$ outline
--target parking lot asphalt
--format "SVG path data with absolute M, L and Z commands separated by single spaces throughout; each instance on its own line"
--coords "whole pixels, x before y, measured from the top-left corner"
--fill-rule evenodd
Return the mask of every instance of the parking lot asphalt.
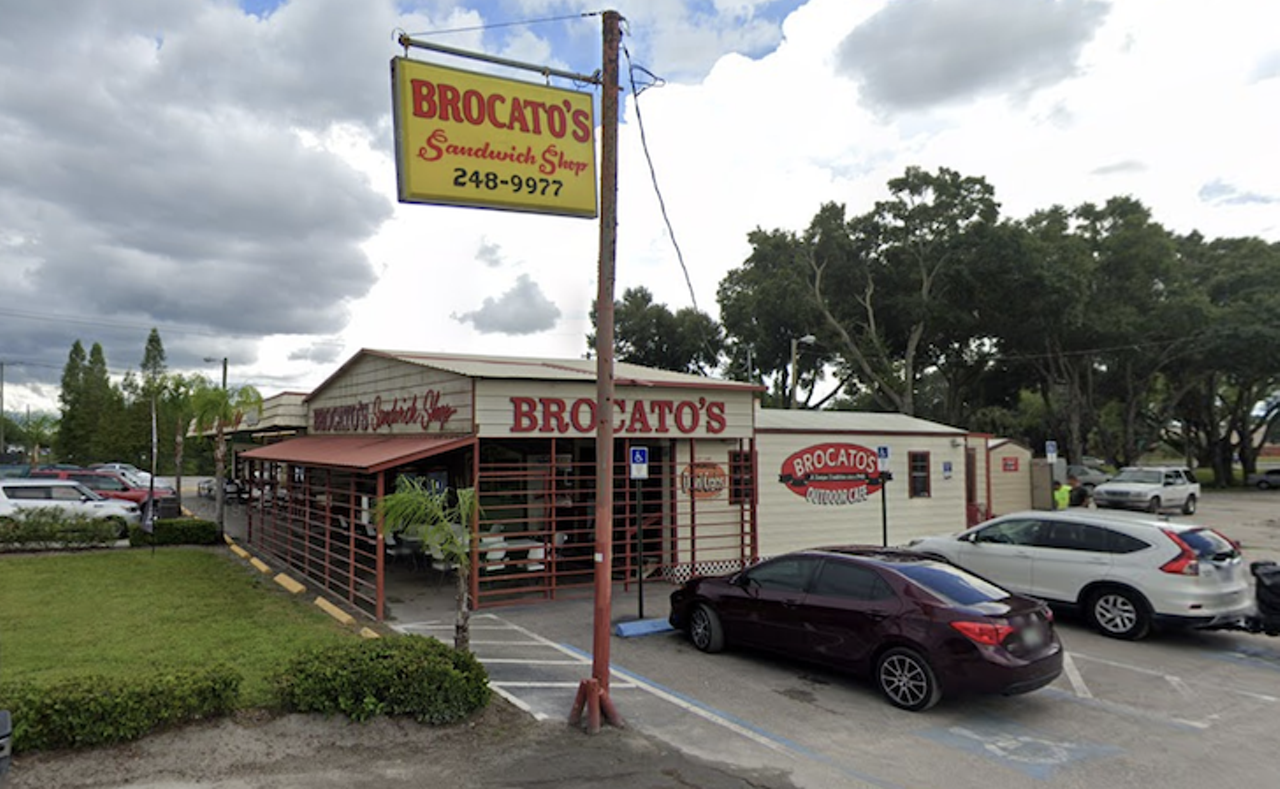
M 680 633 L 662 632 L 637 638 L 611 638 L 611 696 L 626 724 L 703 759 L 749 769 L 770 768 L 787 772 L 797 786 L 944 789 L 1013 789 L 1027 786 L 1144 788 L 1156 781 L 1164 787 L 1275 786 L 1280 760 L 1280 639 L 1244 633 L 1167 632 L 1136 644 L 1104 638 L 1071 617 L 1059 617 L 1059 631 L 1068 655 L 1064 675 L 1046 689 L 1020 697 L 945 700 L 928 713 L 914 714 L 891 708 L 865 680 L 750 653 L 701 654 Z M 472 647 L 489 671 L 495 689 L 551 726 L 568 719 L 578 682 L 591 674 L 592 600 L 584 598 L 477 612 L 472 619 Z M 1243 544 L 1247 560 L 1280 559 L 1280 494 L 1245 491 L 1207 494 L 1194 520 L 1215 527 Z M 452 602 L 448 584 L 439 587 L 425 574 L 395 579 L 389 624 L 400 630 L 452 638 Z M 649 584 L 645 608 L 650 617 L 665 615 L 669 585 Z M 618 587 L 614 591 L 613 619 L 633 618 L 637 593 Z

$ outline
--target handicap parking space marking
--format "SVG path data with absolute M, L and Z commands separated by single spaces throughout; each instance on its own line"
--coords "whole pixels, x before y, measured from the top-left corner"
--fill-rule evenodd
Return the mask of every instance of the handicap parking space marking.
M 954 725 L 917 732 L 917 736 L 983 757 L 1017 770 L 1037 780 L 1049 780 L 1055 772 L 1073 763 L 1110 757 L 1123 753 L 1123 749 L 1115 746 L 1055 739 L 1035 730 L 1016 723 L 989 718 L 976 718 L 963 725 Z

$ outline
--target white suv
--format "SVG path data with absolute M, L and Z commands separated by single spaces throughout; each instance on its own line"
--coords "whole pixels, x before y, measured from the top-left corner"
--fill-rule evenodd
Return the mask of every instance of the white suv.
M 62 508 L 72 513 L 85 515 L 92 518 L 113 519 L 127 525 L 136 525 L 140 519 L 138 504 L 128 501 L 105 498 L 80 483 L 68 480 L 27 478 L 0 478 L 0 518 L 11 517 L 18 509 L 55 507 Z
M 1245 564 L 1235 544 L 1214 530 L 1182 522 L 1172 522 L 1144 516 L 1076 509 L 1056 512 L 1030 511 L 1002 516 L 955 535 L 921 538 L 908 544 L 912 550 L 944 558 L 1011 591 L 1040 598 L 1056 604 L 1078 607 L 1102 634 L 1118 638 L 1137 639 L 1144 637 L 1153 625 L 1203 627 L 1239 619 L 1253 608 Z
M 1125 467 L 1112 479 L 1095 487 L 1091 493 L 1097 507 L 1135 509 L 1156 513 L 1167 507 L 1177 507 L 1186 515 L 1194 514 L 1201 491 L 1200 485 L 1190 470 L 1183 467 L 1165 466 L 1150 467 Z

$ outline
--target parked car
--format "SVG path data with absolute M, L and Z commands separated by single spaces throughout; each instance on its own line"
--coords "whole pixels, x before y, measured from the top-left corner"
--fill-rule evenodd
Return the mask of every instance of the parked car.
M 693 579 L 671 594 L 671 626 L 686 632 L 697 649 L 715 653 L 729 645 L 757 648 L 870 676 L 890 704 L 911 711 L 927 710 L 945 696 L 966 693 L 1019 694 L 1045 686 L 1061 674 L 1063 657 L 1048 608 L 1039 601 L 1016 595 L 952 565 L 907 551 L 853 546 L 816 549 L 785 554 L 733 574 Z
M 122 527 L 138 524 L 140 517 L 139 506 L 132 502 L 105 498 L 78 482 L 67 480 L 28 478 L 2 478 L 0 482 L 0 518 L 11 517 L 19 510 L 26 508 L 61 508 L 73 514 L 79 514 L 98 519 L 108 519 L 118 521 Z
M 154 501 L 150 487 L 140 487 L 117 472 L 105 470 L 75 469 L 60 468 L 62 469 L 39 469 L 31 472 L 30 478 L 46 478 L 70 480 L 78 482 L 105 497 L 129 501 L 138 505 L 145 518 L 149 507 L 155 506 L 155 516 L 161 518 L 171 518 L 180 516 L 180 511 L 174 491 L 170 489 L 155 488 Z
M 152 483 L 152 474 L 129 463 L 117 462 L 99 463 L 89 465 L 90 470 L 104 470 L 117 472 L 123 476 L 138 487 L 149 488 Z M 158 477 L 154 481 L 155 487 L 159 488 L 172 489 L 172 486 Z
M 1280 468 L 1261 471 L 1249 475 L 1246 479 L 1246 484 L 1250 486 L 1254 486 L 1262 490 L 1276 489 L 1280 489 Z
M 239 482 L 232 479 L 225 479 L 223 483 L 223 493 L 225 500 L 243 502 L 249 498 L 249 490 Z M 198 487 L 198 495 L 203 498 L 215 499 L 216 481 L 212 478 L 200 480 Z
M 1100 468 L 1087 465 L 1067 465 L 1067 476 L 1074 476 L 1086 490 L 1091 491 L 1098 485 L 1105 483 L 1112 479 L 1112 475 Z
M 1175 507 L 1180 508 L 1183 514 L 1194 514 L 1202 489 L 1191 470 L 1183 467 L 1164 466 L 1149 467 L 1124 467 L 1109 481 L 1095 487 L 1091 496 L 1099 508 L 1115 508 L 1136 509 L 1156 513 L 1165 508 Z
M 1088 620 L 1105 636 L 1135 640 L 1146 636 L 1153 625 L 1205 627 L 1237 619 L 1251 608 L 1249 586 L 1243 560 L 1236 545 L 1216 531 L 1202 526 L 1136 515 L 1075 509 L 1066 511 L 1027 511 L 999 517 L 957 534 L 912 540 L 909 548 L 944 558 L 1015 592 L 1082 610 Z

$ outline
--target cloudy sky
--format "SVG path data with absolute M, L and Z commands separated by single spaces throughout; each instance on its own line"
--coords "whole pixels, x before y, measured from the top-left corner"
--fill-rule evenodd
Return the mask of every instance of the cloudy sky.
M 55 406 L 61 368 L 73 341 L 102 343 L 114 374 L 137 368 L 149 328 L 159 327 L 172 369 L 217 375 L 226 356 L 231 385 L 251 383 L 267 394 L 312 388 L 361 347 L 571 357 L 584 355 L 596 280 L 598 228 L 593 220 L 396 203 L 389 69 L 398 30 L 453 46 L 582 73 L 599 69 L 601 54 L 600 6 L 566 0 L 0 0 L 0 349 L 7 411 Z M 643 284 L 673 310 L 693 304 L 714 315 L 716 285 L 749 254 L 746 234 L 755 227 L 801 230 L 825 200 L 862 213 L 907 166 L 948 167 L 991 181 L 1007 217 L 1128 193 L 1175 231 L 1280 240 L 1280 4 L 1270 0 L 1223 0 L 1218 3 L 1093 0 L 620 0 L 612 5 L 626 17 L 625 58 L 664 81 L 624 100 L 620 142 L 617 292 Z M 692 288 L 688 287 L 640 145 L 640 122 Z M 462 69 L 468 62 L 414 53 Z

